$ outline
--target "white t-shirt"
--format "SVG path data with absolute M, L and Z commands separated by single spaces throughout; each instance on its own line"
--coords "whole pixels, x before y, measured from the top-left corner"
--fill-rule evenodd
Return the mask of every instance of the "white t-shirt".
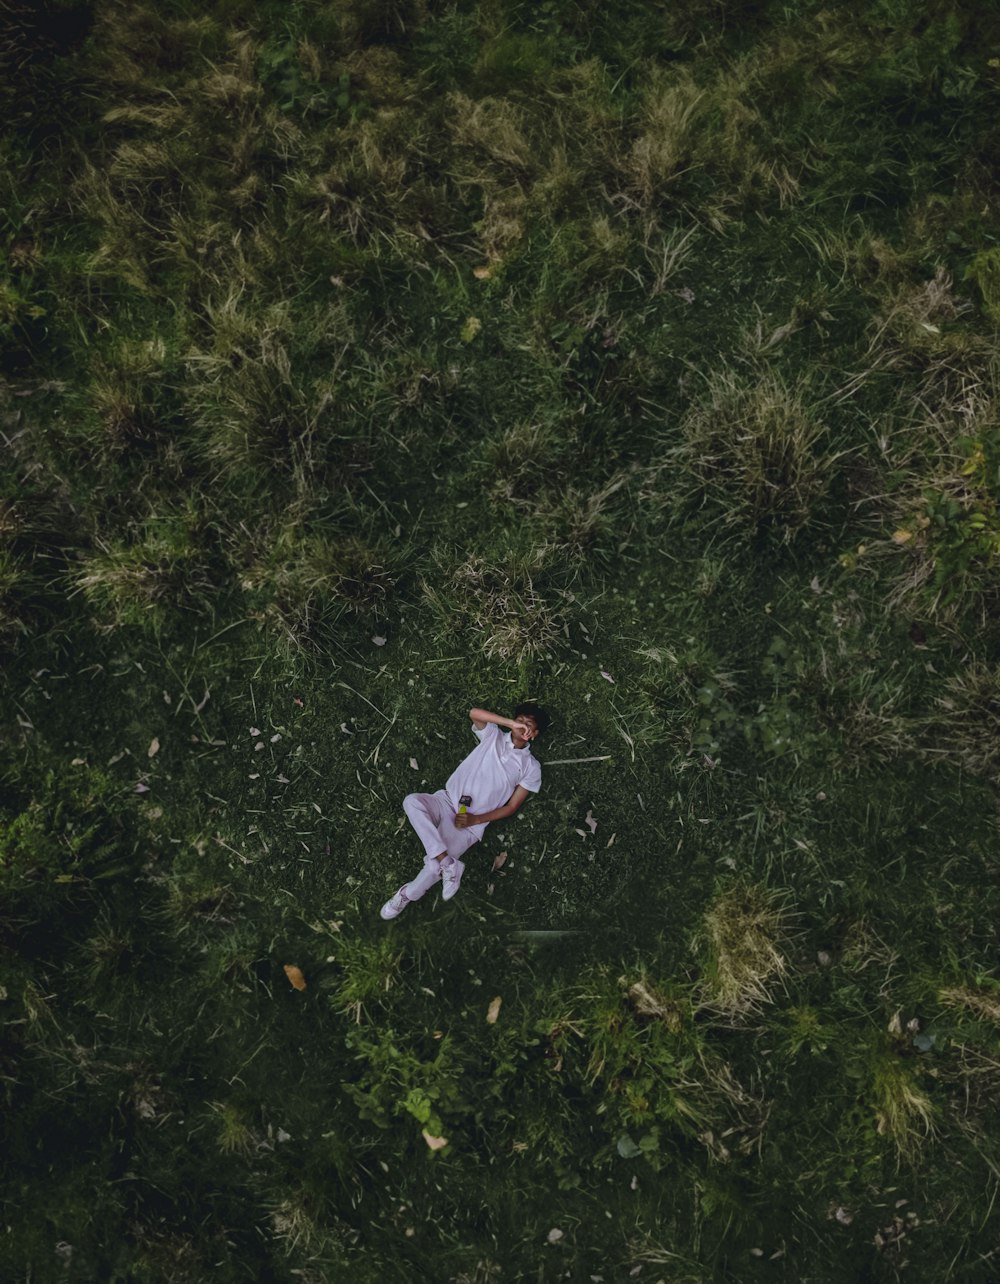
M 446 793 L 456 812 L 462 795 L 469 794 L 472 800 L 468 808 L 474 815 L 488 812 L 506 804 L 519 784 L 531 792 L 539 792 L 541 785 L 541 766 L 531 753 L 529 743 L 519 750 L 514 747 L 509 732 L 501 732 L 496 724 L 488 723 L 483 730 L 472 729 L 480 743 L 458 766 L 446 782 Z M 468 827 L 480 839 L 488 825 L 487 823 Z

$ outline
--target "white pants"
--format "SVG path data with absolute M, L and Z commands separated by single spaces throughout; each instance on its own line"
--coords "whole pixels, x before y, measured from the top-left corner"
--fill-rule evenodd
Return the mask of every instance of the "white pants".
M 412 901 L 421 898 L 441 877 L 444 864 L 450 856 L 464 869 L 464 863 L 459 859 L 479 838 L 469 829 L 457 829 L 453 822 L 455 810 L 444 788 L 432 793 L 411 793 L 404 798 L 403 805 L 404 811 L 426 851 L 423 868 L 412 881 L 404 886 L 407 898 Z M 435 859 L 444 850 L 448 856 L 441 860 Z

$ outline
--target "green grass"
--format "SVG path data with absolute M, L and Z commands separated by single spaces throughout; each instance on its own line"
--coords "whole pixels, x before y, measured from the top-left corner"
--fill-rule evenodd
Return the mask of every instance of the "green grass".
M 669 6 L 388 2 L 118 6 L 59 3 L 48 27 L 19 7 L 0 38 L 0 173 L 8 195 L 0 221 L 0 1074 L 4 1097 L 0 1262 L 4 1279 L 387 1281 L 990 1279 L 994 1260 L 1000 1053 L 995 876 L 998 694 L 997 155 L 1000 25 L 987 5 L 890 0 L 838 7 L 690 0 Z M 438 788 L 470 746 L 469 707 L 508 712 L 522 698 L 550 707 L 542 794 L 473 849 L 458 898 L 430 895 L 391 924 L 377 910 L 421 858 L 400 803 L 409 791 Z

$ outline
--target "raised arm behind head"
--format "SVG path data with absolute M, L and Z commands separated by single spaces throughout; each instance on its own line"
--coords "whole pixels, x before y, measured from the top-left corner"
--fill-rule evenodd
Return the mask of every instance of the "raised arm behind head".
M 521 740 L 528 741 L 534 738 L 538 733 L 538 729 L 531 717 L 514 719 L 504 717 L 480 708 L 472 708 L 469 712 L 469 716 L 477 730 L 482 730 L 489 722 L 506 728 L 517 734 Z

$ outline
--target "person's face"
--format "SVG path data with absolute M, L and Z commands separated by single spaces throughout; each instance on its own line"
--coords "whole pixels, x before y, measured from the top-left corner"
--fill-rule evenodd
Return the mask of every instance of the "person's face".
M 512 734 L 512 739 L 517 747 L 521 747 L 525 744 L 537 737 L 538 731 L 536 720 L 533 715 L 525 714 L 515 715 L 515 721 L 524 722 L 529 729 L 529 734 L 523 738 L 518 737 L 516 732 Z

